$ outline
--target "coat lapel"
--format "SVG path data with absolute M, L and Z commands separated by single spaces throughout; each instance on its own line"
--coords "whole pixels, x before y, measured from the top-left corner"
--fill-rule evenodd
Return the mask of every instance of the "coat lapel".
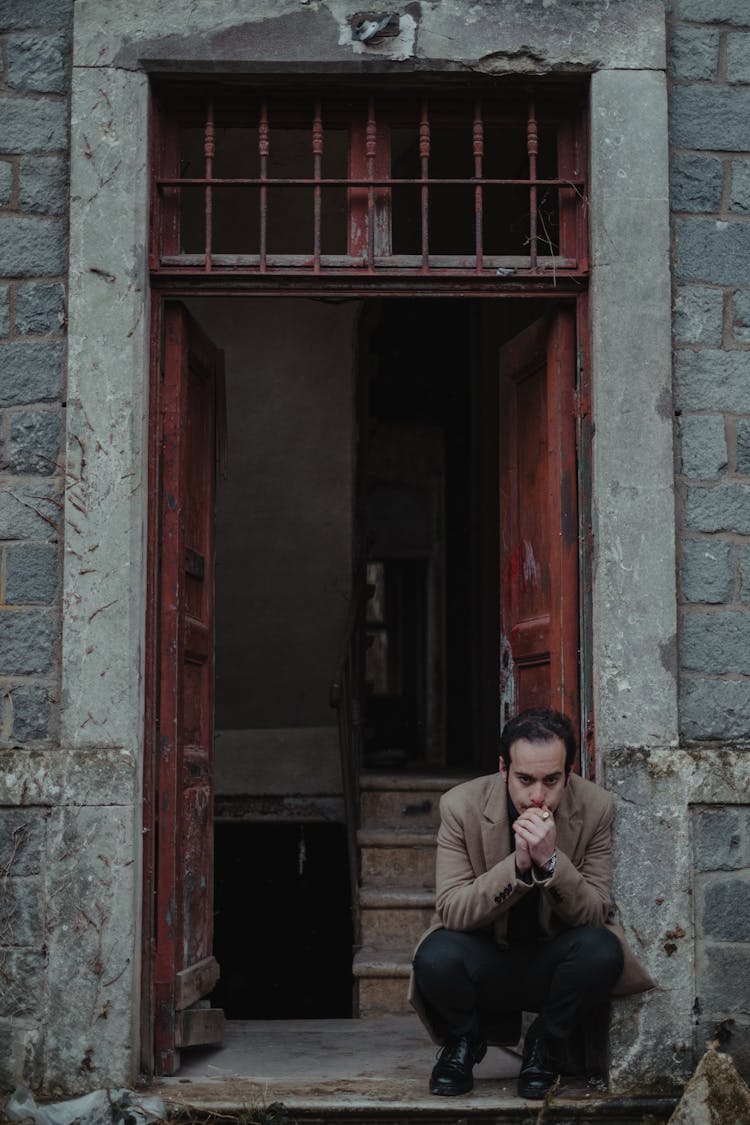
M 576 776 L 571 774 L 568 781 L 563 798 L 555 814 L 555 818 L 557 834 L 557 846 L 569 859 L 573 860 L 576 847 L 581 836 L 582 816 L 582 811 L 577 790 L 577 783 Z
M 503 776 L 498 772 L 491 780 L 483 812 L 482 831 L 483 848 L 487 871 L 510 853 L 506 786 Z

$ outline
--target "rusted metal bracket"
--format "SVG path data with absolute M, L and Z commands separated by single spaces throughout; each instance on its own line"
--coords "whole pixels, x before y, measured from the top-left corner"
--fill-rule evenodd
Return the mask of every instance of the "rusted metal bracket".
M 357 12 L 352 16 L 350 21 L 353 41 L 365 43 L 374 43 L 386 38 L 399 36 L 400 28 L 400 17 L 398 13 Z

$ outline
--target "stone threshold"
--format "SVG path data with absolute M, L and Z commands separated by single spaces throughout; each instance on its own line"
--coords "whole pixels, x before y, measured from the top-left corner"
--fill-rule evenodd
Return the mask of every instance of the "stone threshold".
M 667 1122 L 677 1098 L 643 1096 L 625 1097 L 608 1094 L 579 1080 L 563 1080 L 558 1091 L 543 1104 L 517 1098 L 515 1078 L 521 1061 L 515 1052 L 492 1048 L 475 1071 L 475 1088 L 468 1096 L 438 1099 L 427 1092 L 427 1081 L 436 1050 L 414 1015 L 356 1020 L 312 1020 L 228 1021 L 226 1040 L 221 1046 L 184 1051 L 179 1075 L 153 1080 L 146 1089 L 165 1098 L 171 1118 L 188 1122 L 208 1122 L 219 1117 L 247 1125 L 356 1125 L 397 1125 L 418 1120 L 425 1125 L 455 1125 L 471 1121 L 509 1125 L 618 1122 L 622 1125 Z

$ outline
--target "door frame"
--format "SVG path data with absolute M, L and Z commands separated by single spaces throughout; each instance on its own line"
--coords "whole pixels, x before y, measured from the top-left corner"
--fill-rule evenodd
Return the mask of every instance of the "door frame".
M 161 411 L 161 377 L 164 352 L 164 311 L 167 301 L 192 296 L 221 298 L 227 294 L 210 283 L 199 286 L 162 285 L 153 294 L 150 348 L 149 425 L 148 453 L 149 491 L 147 570 L 146 659 L 144 667 L 146 679 L 143 792 L 143 862 L 144 918 L 142 946 L 141 1064 L 147 1073 L 153 1073 L 155 1058 L 154 1040 L 155 1014 L 153 976 L 157 834 L 155 830 L 158 749 L 156 735 L 159 683 L 159 617 L 160 613 L 159 564 Z M 581 618 L 581 654 L 587 653 L 583 632 L 584 624 L 590 622 L 590 609 L 584 606 L 588 587 L 584 584 L 591 568 L 590 455 L 588 338 L 586 328 L 587 301 L 585 293 L 573 297 L 549 291 L 524 294 L 497 293 L 492 295 L 465 294 L 481 301 L 540 299 L 576 304 L 576 407 L 580 550 L 579 555 L 579 610 Z M 581 702 L 581 744 L 582 772 L 591 777 L 595 771 L 590 670 L 580 662 Z M 289 297 L 281 284 L 273 293 L 264 287 L 262 296 Z M 250 284 L 242 287 L 243 296 L 259 297 L 257 289 Z M 387 291 L 373 296 L 391 295 Z

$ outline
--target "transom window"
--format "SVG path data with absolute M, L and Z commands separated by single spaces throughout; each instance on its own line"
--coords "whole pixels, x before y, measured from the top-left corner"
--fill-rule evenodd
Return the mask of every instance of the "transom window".
M 574 276 L 586 273 L 585 154 L 578 94 L 547 88 L 498 94 L 496 89 L 447 89 L 417 93 L 403 90 L 340 94 L 294 90 L 267 91 L 235 87 L 186 93 L 170 87 L 157 96 L 153 202 L 155 217 L 151 263 L 154 273 L 281 275 L 359 273 L 374 276 L 442 275 L 494 279 Z

